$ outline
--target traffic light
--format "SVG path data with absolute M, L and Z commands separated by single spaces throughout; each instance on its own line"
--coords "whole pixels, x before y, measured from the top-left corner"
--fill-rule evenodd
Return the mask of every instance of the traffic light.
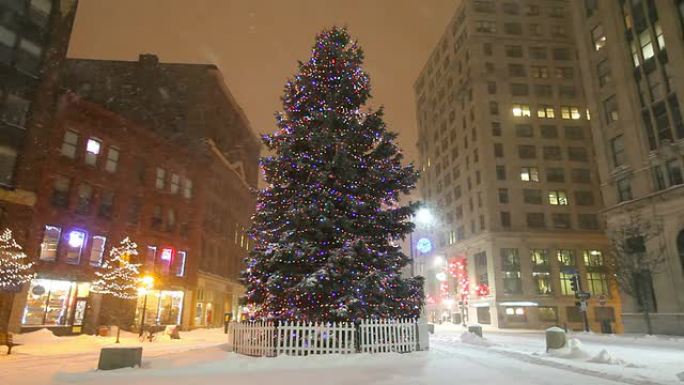
M 572 291 L 576 293 L 580 292 L 580 284 L 579 275 L 575 274 L 571 279 L 571 281 L 570 282 Z

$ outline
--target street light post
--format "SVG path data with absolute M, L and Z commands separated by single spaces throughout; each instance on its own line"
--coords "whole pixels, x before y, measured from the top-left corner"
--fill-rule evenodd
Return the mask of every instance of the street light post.
M 145 319 L 146 315 L 147 298 L 149 290 L 152 289 L 154 282 L 154 277 L 148 275 L 141 278 L 141 285 L 138 290 L 139 295 L 144 295 L 143 306 L 141 317 L 141 320 L 139 333 L 139 337 L 142 337 L 144 332 Z

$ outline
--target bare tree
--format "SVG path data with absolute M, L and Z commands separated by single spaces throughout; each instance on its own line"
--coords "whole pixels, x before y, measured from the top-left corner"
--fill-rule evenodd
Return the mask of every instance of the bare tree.
M 650 313 L 655 307 L 652 284 L 653 276 L 659 273 L 661 265 L 666 261 L 666 247 L 660 239 L 662 231 L 662 225 L 651 220 L 644 220 L 638 212 L 629 212 L 619 225 L 614 228 L 609 234 L 611 240 L 613 252 L 612 266 L 616 281 L 621 291 L 635 299 L 643 312 L 648 334 L 653 334 Z

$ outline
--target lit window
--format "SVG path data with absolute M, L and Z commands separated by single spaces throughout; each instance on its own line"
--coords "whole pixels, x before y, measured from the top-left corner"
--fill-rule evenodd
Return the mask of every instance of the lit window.
M 155 246 L 147 246 L 146 250 L 145 261 L 144 265 L 147 270 L 152 270 L 155 264 L 157 247 Z
M 568 205 L 568 201 L 566 193 L 563 191 L 550 191 L 549 190 L 548 195 L 549 204 L 554 205 L 562 205 L 560 206 Z
M 165 185 L 165 177 L 166 173 L 165 169 L 157 167 L 156 172 L 156 176 L 155 185 L 157 189 L 162 190 L 164 189 Z
M 639 41 L 641 48 L 642 55 L 644 60 L 645 61 L 651 58 L 655 55 L 653 46 L 651 38 L 650 31 L 647 29 L 639 34 Z
M 551 119 L 555 118 L 555 111 L 553 107 L 547 106 L 541 106 L 537 111 L 537 116 L 538 118 L 547 119 Z
M 85 163 L 92 166 L 95 166 L 97 162 L 97 158 L 100 153 L 101 149 L 101 141 L 93 138 L 89 138 L 87 142 L 86 149 Z
M 58 247 L 61 234 L 61 228 L 53 226 L 45 225 L 43 239 L 41 243 L 40 254 L 40 260 L 47 261 L 52 261 L 56 260 Z
M 111 146 L 108 151 L 105 167 L 105 171 L 112 173 L 116 172 L 118 164 L 119 156 L 120 153 L 118 148 L 113 146 Z
M 76 156 L 78 137 L 78 133 L 69 130 L 65 132 L 61 149 L 61 154 L 69 158 L 74 159 Z
M 106 241 L 106 237 L 102 236 L 93 236 L 91 240 L 91 244 L 89 260 L 91 266 L 99 266 L 102 262 L 102 260 L 104 253 Z
M 180 188 L 180 176 L 177 174 L 173 173 L 171 176 L 170 185 L 170 191 L 172 194 L 176 194 L 179 192 Z
M 534 167 L 523 167 L 520 174 L 520 178 L 522 181 L 539 182 L 539 173 L 538 168 Z
M 179 277 L 185 276 L 185 272 L 186 260 L 187 255 L 186 251 L 179 250 L 176 255 L 174 274 Z
M 83 247 L 85 243 L 86 239 L 86 232 L 79 230 L 73 230 L 67 234 L 67 242 L 65 262 L 72 264 L 79 264 Z
M 531 112 L 530 107 L 531 106 L 527 105 L 514 104 L 512 110 L 514 116 L 517 117 L 529 117 L 531 116 Z
M 592 31 L 591 33 L 592 37 L 592 42 L 593 40 L 595 50 L 598 51 L 606 46 L 606 38 L 605 33 L 601 24 L 598 24 Z
M 562 106 L 561 107 L 561 119 L 568 120 L 577 120 L 581 119 L 581 114 L 578 107 Z
M 184 178 L 183 191 L 183 197 L 187 199 L 191 199 L 192 197 L 192 182 L 193 181 L 188 178 Z M 428 165 L 429 163 L 429 158 L 428 160 Z

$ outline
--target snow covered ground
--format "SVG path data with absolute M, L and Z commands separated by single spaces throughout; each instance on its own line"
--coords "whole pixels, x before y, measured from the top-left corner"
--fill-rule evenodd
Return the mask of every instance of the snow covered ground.
M 85 384 L 165 385 L 170 384 L 212 385 L 217 384 L 244 385 L 274 384 L 283 385 L 330 384 L 378 385 L 465 384 L 473 383 L 514 385 L 519 384 L 594 385 L 625 383 L 642 385 L 659 384 L 683 385 L 676 375 L 684 370 L 684 339 L 649 337 L 607 336 L 575 333 L 571 337 L 581 341 L 562 354 L 550 355 L 545 353 L 543 333 L 534 331 L 518 332 L 485 330 L 485 340 L 466 334 L 457 326 L 437 326 L 436 334 L 432 336 L 430 352 L 402 354 L 261 358 L 244 357 L 226 351 L 225 336 L 220 329 L 200 330 L 182 333 L 181 340 L 164 339 L 153 343 L 144 343 L 143 368 L 102 372 L 94 370 L 100 347 L 112 344 L 114 339 L 88 336 L 68 337 L 55 337 L 46 331 L 18 336 L 25 344 L 16 348 L 11 356 L 0 355 L 0 385 Z M 122 345 L 140 345 L 135 335 L 125 334 Z

